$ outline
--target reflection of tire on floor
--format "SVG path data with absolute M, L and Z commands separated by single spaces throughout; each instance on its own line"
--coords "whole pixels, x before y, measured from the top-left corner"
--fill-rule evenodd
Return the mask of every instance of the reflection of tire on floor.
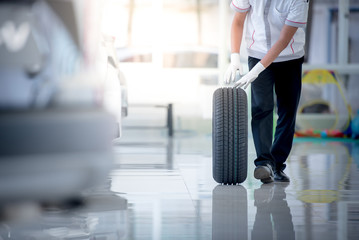
M 247 198 L 247 192 L 245 188 L 241 185 L 233 186 L 223 185 L 219 185 L 214 188 L 213 192 L 212 221 L 212 240 L 229 240 L 248 239 L 248 221 Z
M 235 184 L 243 182 L 247 176 L 248 129 L 247 108 L 247 96 L 244 90 L 239 88 L 219 88 L 214 92 L 213 99 L 212 139 L 213 151 L 213 177 L 218 183 L 231 184 Z

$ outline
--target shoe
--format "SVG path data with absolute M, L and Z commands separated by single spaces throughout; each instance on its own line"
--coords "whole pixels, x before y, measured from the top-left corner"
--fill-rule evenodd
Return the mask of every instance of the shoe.
M 271 166 L 267 164 L 268 165 L 261 166 L 257 166 L 254 171 L 254 176 L 256 179 L 260 179 L 262 183 L 270 183 L 274 181 L 273 178 L 273 171 Z
M 273 199 L 278 203 L 278 201 L 281 201 L 286 199 L 286 193 L 285 189 L 288 185 L 289 187 L 289 182 L 277 182 L 273 184 L 274 186 L 273 195 L 274 195 Z
M 277 171 L 275 171 L 274 174 L 274 180 L 278 182 L 290 182 L 290 180 L 288 176 L 281 170 Z
M 260 187 L 260 188 L 254 190 L 254 205 L 258 207 L 263 206 L 268 206 L 268 204 L 272 201 L 273 197 L 275 184 L 262 184 Z

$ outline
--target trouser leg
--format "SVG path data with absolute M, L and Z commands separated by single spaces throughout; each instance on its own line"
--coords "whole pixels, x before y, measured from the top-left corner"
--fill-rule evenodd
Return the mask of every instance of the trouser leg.
M 272 218 L 275 232 L 276 232 L 276 236 L 278 240 L 295 240 L 295 235 L 292 217 L 288 204 L 286 200 L 286 193 L 284 187 L 280 184 L 274 186 L 274 191 L 273 198 L 270 203 L 268 207 L 271 211 Z
M 273 111 L 274 105 L 273 94 L 274 76 L 270 68 L 266 68 L 263 72 L 259 74 L 258 78 L 251 84 L 251 90 L 252 118 L 251 122 L 253 138 L 256 151 L 257 155 L 257 159 L 255 161 L 256 166 L 268 164 L 274 166 L 274 161 L 270 151 L 272 146 L 273 128 Z M 259 62 L 259 59 L 249 57 L 248 62 L 250 70 Z
M 277 107 L 278 117 L 274 140 L 271 153 L 275 161 L 275 168 L 282 171 L 285 167 L 285 162 L 291 150 L 292 146 L 295 129 L 295 125 L 296 113 L 300 97 L 301 89 L 302 66 L 303 58 L 281 63 L 276 63 L 272 65 L 275 82 L 275 91 L 277 99 Z
M 257 207 L 257 210 L 254 223 L 252 232 L 251 237 L 254 240 L 261 240 L 265 239 L 268 240 L 272 240 L 273 238 L 273 230 L 271 216 L 271 209 L 269 208 L 269 204 L 265 204 L 265 205 Z

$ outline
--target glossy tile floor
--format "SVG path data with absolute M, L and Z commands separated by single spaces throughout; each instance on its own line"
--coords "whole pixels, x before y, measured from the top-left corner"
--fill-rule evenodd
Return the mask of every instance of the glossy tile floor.
M 314 142 L 296 141 L 285 171 L 291 178 L 291 184 L 276 183 L 264 185 L 252 177 L 254 168 L 252 162 L 256 152 L 250 139 L 248 178 L 242 185 L 233 186 L 219 185 L 212 180 L 211 136 L 178 135 L 173 139 L 166 138 L 164 133 L 154 137 L 150 136 L 137 138 L 135 133 L 132 138 L 126 137 L 114 143 L 116 158 L 115 166 L 106 184 L 87 193 L 86 203 L 84 207 L 71 210 L 46 210 L 36 221 L 29 225 L 7 222 L 0 224 L 0 239 L 160 239 L 288 239 L 359 239 L 359 143 L 347 142 Z

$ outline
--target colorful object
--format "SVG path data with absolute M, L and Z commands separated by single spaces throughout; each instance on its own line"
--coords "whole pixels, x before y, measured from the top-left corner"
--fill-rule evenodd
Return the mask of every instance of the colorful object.
M 323 131 L 317 130 L 309 129 L 307 130 L 301 131 L 297 131 L 295 134 L 296 137 L 306 137 L 325 138 L 342 138 L 347 136 L 342 132 L 338 130 L 321 130 Z
M 352 131 L 352 138 L 355 138 L 353 139 L 359 138 L 359 109 L 356 116 L 352 121 L 351 125 Z
M 349 127 L 351 116 L 351 109 L 345 97 L 340 78 L 335 72 L 321 69 L 316 69 L 304 73 L 302 81 L 302 93 L 298 108 L 297 114 L 296 129 L 303 131 L 314 129 L 321 131 L 336 130 L 343 132 Z M 327 133 L 321 134 L 325 137 Z
M 298 193 L 298 199 L 306 203 L 329 203 L 337 201 L 339 195 L 337 191 L 331 190 L 303 190 Z

